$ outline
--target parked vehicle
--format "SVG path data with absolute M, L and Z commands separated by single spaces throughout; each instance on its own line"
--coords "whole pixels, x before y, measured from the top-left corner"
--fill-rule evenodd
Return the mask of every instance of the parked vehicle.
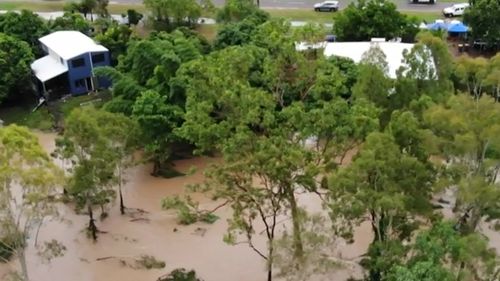
M 337 11 L 339 6 L 339 2 L 337 1 L 325 1 L 320 3 L 314 4 L 314 10 L 318 12 L 324 11 L 325 12 L 333 12 Z
M 470 5 L 467 3 L 461 3 L 459 4 L 455 4 L 450 7 L 444 8 L 443 11 L 443 15 L 446 17 L 454 17 L 463 15 L 466 8 L 468 8 Z
M 410 0 L 409 2 L 413 4 L 434 4 L 438 1 L 436 0 Z

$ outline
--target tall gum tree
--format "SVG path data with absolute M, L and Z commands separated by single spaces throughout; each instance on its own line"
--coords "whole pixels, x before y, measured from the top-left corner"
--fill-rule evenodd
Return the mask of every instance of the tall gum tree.
M 8 249 L 17 256 L 20 264 L 22 279 L 26 281 L 30 280 L 25 252 L 29 242 L 36 241 L 38 235 L 37 231 L 43 223 L 44 219 L 56 216 L 56 210 L 54 204 L 54 198 L 58 192 L 57 187 L 61 183 L 62 173 L 54 164 L 51 159 L 39 144 L 37 137 L 26 128 L 11 125 L 6 127 L 0 127 L 0 225 L 0 243 L 3 249 Z M 1 239 L 6 237 L 10 237 L 8 244 Z M 55 257 L 63 252 L 54 252 Z M 51 249 L 63 249 L 59 246 Z
M 62 138 L 57 141 L 59 157 L 71 161 L 72 165 L 68 167 L 69 173 L 67 188 L 67 196 L 76 203 L 77 211 L 84 211 L 89 216 L 88 231 L 93 240 L 97 240 L 98 229 L 95 223 L 94 207 L 100 206 L 102 211 L 101 216 L 106 216 L 104 207 L 116 198 L 115 186 L 118 172 L 119 193 L 121 193 L 121 175 L 127 150 L 127 138 L 118 140 L 118 136 L 124 136 L 126 131 L 133 128 L 130 122 L 124 120 L 122 115 L 115 116 L 111 113 L 88 108 L 74 110 L 65 121 L 65 130 Z
M 424 114 L 424 120 L 429 127 L 439 138 L 439 151 L 447 163 L 448 168 L 452 173 L 451 183 L 457 185 L 457 199 L 455 211 L 459 214 L 458 224 L 464 232 L 475 231 L 478 225 L 483 218 L 493 219 L 498 218 L 499 210 L 498 199 L 500 195 L 497 181 L 497 177 L 500 166 L 500 156 L 499 151 L 500 147 L 500 105 L 492 98 L 488 96 L 477 98 L 462 94 L 450 98 L 445 104 L 432 106 Z
M 412 231 L 418 226 L 417 216 L 428 216 L 432 210 L 429 200 L 432 190 L 432 175 L 423 163 L 400 148 L 391 134 L 376 132 L 368 136 L 359 153 L 350 165 L 340 169 L 329 178 L 329 196 L 328 204 L 331 210 L 335 231 L 341 235 L 351 237 L 353 226 L 367 220 L 371 223 L 374 239 L 369 248 L 367 261 L 365 263 L 369 271 L 369 280 L 380 281 L 388 271 L 390 265 L 405 252 L 401 241 L 410 239 Z

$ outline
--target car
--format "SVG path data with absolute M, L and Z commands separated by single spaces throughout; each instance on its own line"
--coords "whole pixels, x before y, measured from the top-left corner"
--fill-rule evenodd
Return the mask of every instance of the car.
M 470 7 L 469 3 L 461 3 L 459 4 L 455 4 L 449 7 L 443 9 L 443 15 L 446 17 L 454 17 L 463 15 L 466 8 Z
M 412 4 L 434 4 L 438 1 L 434 0 L 410 0 L 408 1 Z
M 337 1 L 325 1 L 320 3 L 314 4 L 314 11 L 320 12 L 322 11 L 329 12 L 333 12 L 337 11 L 339 6 L 339 2 Z

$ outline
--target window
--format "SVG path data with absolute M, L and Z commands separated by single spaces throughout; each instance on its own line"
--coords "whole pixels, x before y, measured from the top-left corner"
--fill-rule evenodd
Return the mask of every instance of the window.
M 105 61 L 105 57 L 103 53 L 100 54 L 92 55 L 92 59 L 93 63 L 100 63 Z
M 83 58 L 78 58 L 80 59 L 76 59 L 72 60 L 72 65 L 74 68 L 81 67 L 85 65 L 85 62 Z
M 78 79 L 80 80 L 76 80 L 74 83 L 76 88 L 81 88 L 86 86 L 85 83 L 85 79 Z

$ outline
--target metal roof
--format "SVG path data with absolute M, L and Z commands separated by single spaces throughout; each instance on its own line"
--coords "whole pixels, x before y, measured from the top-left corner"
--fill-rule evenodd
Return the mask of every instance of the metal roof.
M 31 64 L 31 68 L 36 76 L 41 82 L 45 82 L 62 74 L 68 71 L 67 66 L 63 64 L 59 61 L 53 57 L 49 55 L 41 58 L 35 61 Z
M 59 56 L 66 60 L 70 59 L 85 53 L 92 52 L 105 52 L 109 50 L 101 45 L 96 44 L 91 38 L 78 31 L 58 31 L 43 37 L 39 39 L 40 42 L 50 49 Z

